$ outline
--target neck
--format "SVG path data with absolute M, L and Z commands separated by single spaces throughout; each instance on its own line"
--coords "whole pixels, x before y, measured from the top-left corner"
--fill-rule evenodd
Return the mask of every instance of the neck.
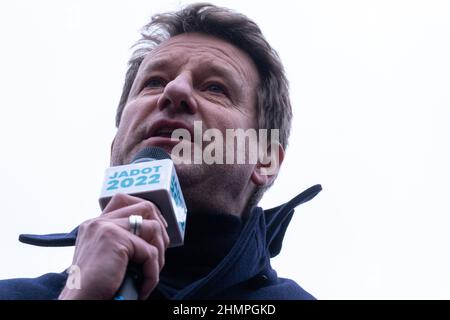
M 205 276 L 215 268 L 229 252 L 239 236 L 242 226 L 241 219 L 236 215 L 217 213 L 189 212 L 186 227 L 185 242 L 183 246 L 169 249 L 166 252 L 166 263 L 161 273 L 161 280 L 172 287 L 180 289 L 188 284 Z

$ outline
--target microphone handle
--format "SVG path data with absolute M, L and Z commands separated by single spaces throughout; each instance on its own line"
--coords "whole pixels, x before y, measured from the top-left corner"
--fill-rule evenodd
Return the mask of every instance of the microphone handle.
M 139 267 L 131 262 L 128 267 L 123 281 L 119 289 L 114 298 L 114 300 L 138 300 L 139 294 L 138 288 L 140 283 L 142 279 L 142 274 Z

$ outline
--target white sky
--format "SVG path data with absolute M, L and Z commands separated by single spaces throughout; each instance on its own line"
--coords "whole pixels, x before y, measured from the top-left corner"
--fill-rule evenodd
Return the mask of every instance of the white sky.
M 315 183 L 321 183 L 325 189 L 319 196 L 297 210 L 286 236 L 282 254 L 272 261 L 280 276 L 292 278 L 319 299 L 413 299 L 450 298 L 450 207 L 449 203 L 450 159 L 448 139 L 450 135 L 450 3 L 446 1 L 278 1 L 240 1 L 215 1 L 246 14 L 259 24 L 269 41 L 281 55 L 290 80 L 294 115 L 293 130 L 284 165 L 278 180 L 262 201 L 263 207 L 268 208 L 284 202 Z M 1 114 L 0 137 L 2 180 L 0 186 L 1 212 L 0 247 L 1 253 L 0 278 L 37 276 L 50 271 L 60 272 L 71 263 L 73 248 L 41 248 L 20 244 L 17 240 L 19 233 L 48 233 L 69 231 L 81 222 L 100 214 L 98 200 L 104 169 L 108 166 L 110 143 L 115 133 L 114 120 L 115 110 L 120 94 L 131 46 L 139 37 L 138 30 L 155 13 L 178 8 L 180 1 L 1 1 L 0 6 L 0 88 Z

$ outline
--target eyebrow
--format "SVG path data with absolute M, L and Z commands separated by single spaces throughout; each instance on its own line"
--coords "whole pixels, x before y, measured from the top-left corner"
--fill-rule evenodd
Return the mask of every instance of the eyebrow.
M 221 64 L 207 62 L 201 66 L 201 69 L 206 70 L 210 73 L 211 73 L 225 79 L 225 81 L 231 85 L 237 85 L 237 86 L 241 85 L 242 75 L 233 68 L 235 67 L 229 67 L 225 65 L 219 65 Z M 239 74 L 239 77 L 234 76 Z
M 168 68 L 170 64 L 170 60 L 169 59 L 161 58 L 159 59 L 152 60 L 145 65 L 142 71 L 143 74 L 147 74 L 147 73 L 155 70 L 168 69 Z

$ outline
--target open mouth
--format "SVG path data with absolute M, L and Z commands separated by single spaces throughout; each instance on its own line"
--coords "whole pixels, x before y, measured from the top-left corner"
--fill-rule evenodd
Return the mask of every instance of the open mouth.
M 174 129 L 168 128 L 162 128 L 160 129 L 159 129 L 151 136 L 156 137 L 162 137 L 171 138 L 173 133 Z
M 184 138 L 190 137 L 190 140 L 192 140 L 193 134 L 193 127 L 190 125 L 179 121 L 167 120 L 161 120 L 154 123 L 149 129 L 147 134 L 145 138 L 147 139 L 155 137 L 165 138 L 172 139 L 173 132 L 178 129 L 184 129 L 184 131 L 187 131 L 188 135 L 184 134 Z M 184 139 L 178 135 L 173 139 L 178 141 Z

